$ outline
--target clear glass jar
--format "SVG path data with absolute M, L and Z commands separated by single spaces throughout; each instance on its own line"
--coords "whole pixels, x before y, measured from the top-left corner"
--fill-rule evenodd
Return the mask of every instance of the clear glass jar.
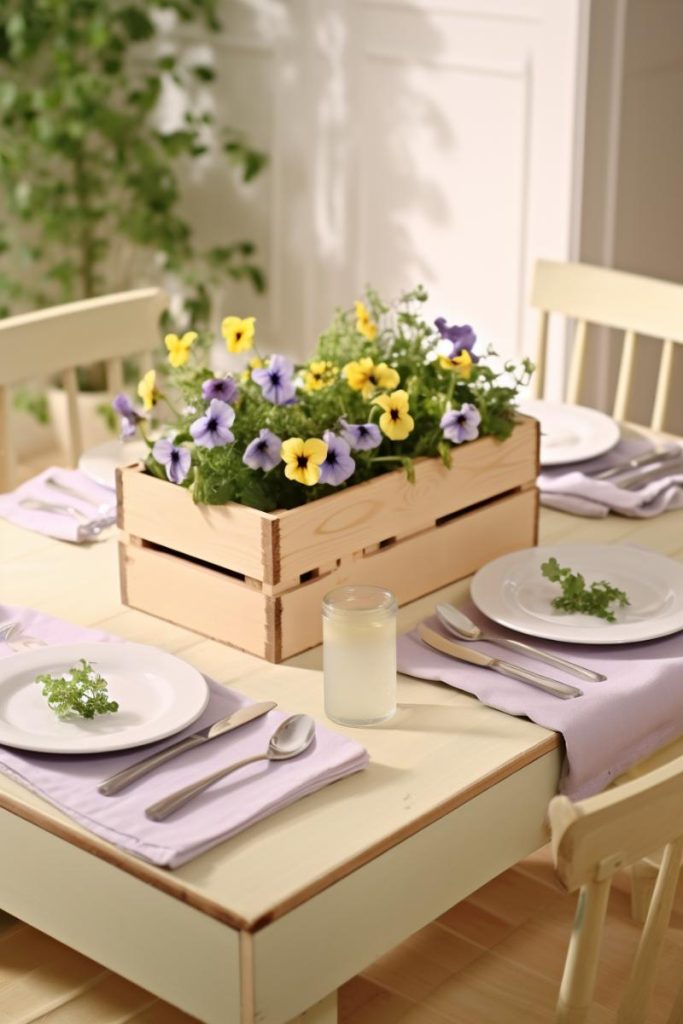
M 396 602 L 392 593 L 380 587 L 359 585 L 339 587 L 330 592 L 323 598 L 323 656 L 325 712 L 332 721 L 348 726 L 365 726 L 380 723 L 393 715 L 396 708 Z

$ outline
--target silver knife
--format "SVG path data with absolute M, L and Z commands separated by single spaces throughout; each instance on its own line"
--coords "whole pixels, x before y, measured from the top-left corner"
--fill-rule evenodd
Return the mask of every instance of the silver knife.
M 678 462 L 668 462 L 662 465 L 655 466 L 654 468 L 645 472 L 634 473 L 622 478 L 615 482 L 616 486 L 621 489 L 632 491 L 640 490 L 648 484 L 667 477 L 680 474 L 683 470 L 683 458 Z
M 633 469 L 637 469 L 652 463 L 664 462 L 677 457 L 681 454 L 681 449 L 676 444 L 666 448 L 657 448 L 649 450 L 606 469 L 596 472 L 589 472 L 584 474 L 598 480 L 607 480 Z
M 456 659 L 489 669 L 537 688 L 563 699 L 567 699 L 582 696 L 584 692 L 575 687 L 534 672 L 509 662 L 489 656 L 467 645 L 457 643 L 443 636 L 424 624 L 419 624 L 418 631 L 420 638 L 429 646 Z
M 246 706 L 219 720 L 211 725 L 124 769 L 102 782 L 97 788 L 100 793 L 107 796 L 114 795 L 134 781 L 147 774 L 160 765 L 185 752 L 212 740 L 266 714 L 277 706 L 276 702 L 268 701 Z

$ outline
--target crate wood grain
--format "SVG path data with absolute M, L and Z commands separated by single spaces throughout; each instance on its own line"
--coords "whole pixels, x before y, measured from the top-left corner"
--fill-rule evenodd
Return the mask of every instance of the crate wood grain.
M 538 504 L 535 480 L 538 469 L 538 430 L 536 421 L 521 418 L 510 439 L 502 443 L 487 437 L 454 450 L 450 471 L 439 460 L 423 459 L 416 464 L 416 484 L 410 485 L 400 470 L 299 508 L 270 514 L 235 504 L 199 507 L 186 490 L 145 474 L 140 467 L 126 467 L 118 473 L 121 587 L 124 603 L 277 662 L 321 642 L 320 603 L 327 590 L 346 583 L 369 583 L 391 588 L 401 605 L 469 574 L 491 558 L 536 543 Z

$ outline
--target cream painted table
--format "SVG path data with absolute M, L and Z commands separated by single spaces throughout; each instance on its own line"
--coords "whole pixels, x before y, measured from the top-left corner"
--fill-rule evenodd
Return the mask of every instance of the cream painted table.
M 348 731 L 368 748 L 372 759 L 367 770 L 314 794 L 171 873 L 145 864 L 84 831 L 39 798 L 0 776 L 0 907 L 210 1024 L 277 1024 L 298 1019 L 324 1024 L 336 1020 L 336 988 L 394 945 L 545 842 L 544 813 L 557 784 L 561 755 L 557 735 L 529 722 L 499 713 L 452 689 L 404 677 L 399 681 L 399 713 L 381 728 Z M 84 548 L 49 540 L 0 522 L 0 601 L 24 605 L 174 651 L 206 673 L 256 699 L 275 698 L 284 709 L 307 712 L 324 721 L 319 650 L 306 653 L 286 666 L 274 666 L 120 605 L 114 538 Z M 674 556 L 683 557 L 683 511 L 646 523 L 617 518 L 594 522 L 547 512 L 542 515 L 542 541 L 636 542 Z M 436 594 L 400 610 L 400 626 L 407 629 L 435 606 Z M 456 599 L 467 590 L 463 582 L 442 592 Z

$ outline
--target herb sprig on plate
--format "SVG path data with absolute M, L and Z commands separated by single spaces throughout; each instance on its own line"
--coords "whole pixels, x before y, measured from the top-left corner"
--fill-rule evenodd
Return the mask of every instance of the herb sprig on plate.
M 570 568 L 560 566 L 556 558 L 552 557 L 541 565 L 542 575 L 552 582 L 560 583 L 562 594 L 552 600 L 553 607 L 568 612 L 575 612 L 600 617 L 611 623 L 616 622 L 616 617 L 610 605 L 616 603 L 618 607 L 625 607 L 630 603 L 626 593 L 605 581 L 594 582 L 588 588 L 582 574 L 573 572 Z
M 106 680 L 100 675 L 86 659 L 80 659 L 80 666 L 75 666 L 60 676 L 43 674 L 36 677 L 35 682 L 43 686 L 42 693 L 46 698 L 51 709 L 61 718 L 74 714 L 90 720 L 97 714 L 116 712 L 119 707 L 118 703 L 109 699 Z

